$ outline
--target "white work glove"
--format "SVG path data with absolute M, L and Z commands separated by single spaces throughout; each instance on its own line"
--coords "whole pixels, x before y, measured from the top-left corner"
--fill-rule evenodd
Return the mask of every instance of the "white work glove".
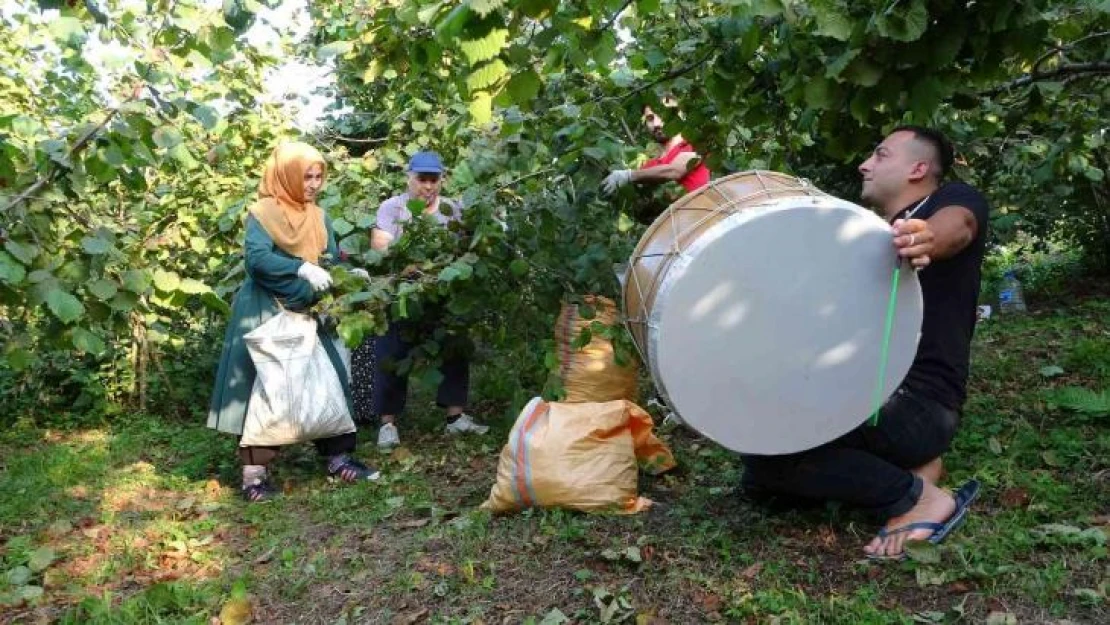
M 602 184 L 602 188 L 605 194 L 611 194 L 621 187 L 626 185 L 631 182 L 632 174 L 632 170 L 616 170 L 609 174 L 604 180 Z
M 304 262 L 297 271 L 297 276 L 309 282 L 314 291 L 318 292 L 325 290 L 330 287 L 332 283 L 332 279 L 329 273 L 322 268 L 314 264 L 308 262 Z
M 360 268 L 353 268 L 349 270 L 351 274 L 368 282 L 371 280 L 370 276 L 367 270 Z

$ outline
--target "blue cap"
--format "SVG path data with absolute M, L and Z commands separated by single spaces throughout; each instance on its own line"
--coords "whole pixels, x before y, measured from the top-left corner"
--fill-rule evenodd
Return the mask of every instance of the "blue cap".
M 408 166 L 408 171 L 415 173 L 429 173 L 440 174 L 444 173 L 444 167 L 438 154 L 429 151 L 427 152 L 419 152 L 413 155 Z

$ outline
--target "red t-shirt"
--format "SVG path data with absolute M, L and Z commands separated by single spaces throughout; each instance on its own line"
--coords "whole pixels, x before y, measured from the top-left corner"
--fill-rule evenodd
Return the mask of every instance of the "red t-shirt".
M 708 183 L 710 179 L 710 172 L 703 162 L 677 181 L 684 187 L 688 193 L 696 190 Z M 680 154 L 688 152 L 697 153 L 691 144 L 685 141 L 681 141 L 660 157 L 651 159 L 644 164 L 641 169 L 662 165 L 671 164 Z

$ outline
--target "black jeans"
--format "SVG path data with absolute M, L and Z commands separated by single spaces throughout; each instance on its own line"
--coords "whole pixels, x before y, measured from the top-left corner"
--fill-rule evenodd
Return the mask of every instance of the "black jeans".
M 425 329 L 412 324 L 401 322 L 391 322 L 386 334 L 375 339 L 374 348 L 376 360 L 373 376 L 372 412 L 376 415 L 399 415 L 407 404 L 408 376 L 396 373 L 397 362 L 409 356 L 413 342 Z M 442 347 L 442 363 L 439 370 L 443 376 L 437 392 L 437 404 L 441 406 L 466 406 L 468 399 L 470 365 L 468 355 L 469 343 L 461 337 L 448 337 Z
M 813 449 L 793 454 L 774 456 L 741 455 L 745 468 L 743 486 L 754 493 L 773 493 L 813 500 L 835 500 L 872 510 L 887 519 L 910 511 L 920 497 L 923 486 L 922 480 L 909 471 L 939 457 L 947 450 L 959 423 L 959 413 L 901 386 L 881 409 L 877 426 L 872 426 L 867 422 L 834 441 Z

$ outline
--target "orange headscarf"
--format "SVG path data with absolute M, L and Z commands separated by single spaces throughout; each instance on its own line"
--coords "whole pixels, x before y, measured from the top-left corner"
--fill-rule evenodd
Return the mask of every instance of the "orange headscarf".
M 303 189 L 305 172 L 314 164 L 320 164 L 326 177 L 326 164 L 322 156 L 315 148 L 300 142 L 279 144 L 273 151 L 266 163 L 259 191 L 259 199 L 250 209 L 250 213 L 257 219 L 279 248 L 308 262 L 316 264 L 328 245 L 322 210 L 313 202 L 306 201 Z

